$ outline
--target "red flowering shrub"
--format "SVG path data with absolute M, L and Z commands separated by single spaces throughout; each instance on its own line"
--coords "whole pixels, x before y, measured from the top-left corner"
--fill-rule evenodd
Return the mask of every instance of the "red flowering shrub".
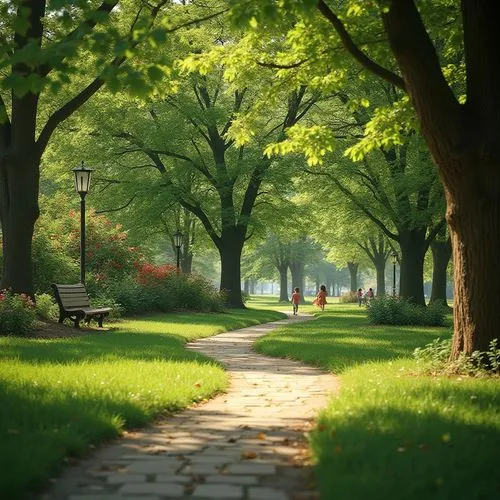
M 137 275 L 137 282 L 144 286 L 161 286 L 164 280 L 177 273 L 177 267 L 169 264 L 157 265 L 150 263 L 145 263 L 138 266 Z

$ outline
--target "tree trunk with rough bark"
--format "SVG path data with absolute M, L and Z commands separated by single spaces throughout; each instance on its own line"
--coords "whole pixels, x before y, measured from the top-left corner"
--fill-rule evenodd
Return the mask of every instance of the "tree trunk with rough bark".
M 418 305 L 425 305 L 424 289 L 423 284 L 423 270 L 425 253 L 427 249 L 425 230 L 414 230 L 400 233 L 400 246 L 401 250 L 400 267 L 400 296 Z
M 35 223 L 39 215 L 38 202 L 38 164 L 33 165 L 27 158 L 23 159 L 17 158 L 2 169 L 0 176 L 0 215 L 2 230 L 3 260 L 3 268 L 1 284 L 2 289 L 9 288 L 15 293 L 26 293 L 34 297 L 32 260 L 32 237 Z M 24 172 L 24 176 L 20 176 L 19 172 Z
M 221 272 L 220 289 L 226 296 L 228 306 L 236 308 L 244 308 L 241 290 L 241 255 L 244 243 L 244 239 L 236 236 L 230 237 L 226 234 L 221 240 L 219 251 L 221 262 Z
M 500 150 L 498 145 L 500 134 L 500 94 L 497 89 L 500 78 L 500 60 L 497 53 L 500 42 L 500 31 L 497 25 L 499 2 L 463 0 L 461 6 L 463 27 L 466 82 L 466 103 L 461 105 L 443 76 L 439 59 L 414 2 L 409 0 L 391 2 L 390 7 L 383 17 L 390 44 L 404 78 L 405 87 L 418 116 L 422 132 L 439 170 L 447 203 L 447 221 L 450 227 L 454 267 L 454 318 L 455 326 L 451 358 L 456 359 L 462 353 L 469 354 L 475 350 L 487 350 L 490 341 L 500 332 L 500 260 L 497 255 L 500 244 Z
M 323 0 L 319 0 L 317 7 L 338 33 L 346 49 L 367 69 L 407 93 L 417 116 L 420 128 L 439 171 L 447 203 L 446 219 L 450 227 L 454 268 L 454 332 L 451 359 L 456 359 L 464 353 L 469 355 L 475 350 L 485 350 L 500 330 L 500 260 L 497 255 L 500 242 L 500 150 L 498 146 L 500 134 L 500 94 L 497 89 L 500 78 L 500 59 L 498 55 L 500 32 L 498 25 L 499 3 L 493 0 L 461 0 L 458 15 L 463 27 L 463 65 L 466 86 L 464 103 L 460 102 L 444 76 L 439 56 L 414 0 L 393 0 L 386 2 L 381 16 L 390 47 L 400 74 L 395 73 L 371 60 L 350 38 L 344 25 Z
M 349 263 L 347 263 L 350 276 L 350 291 L 352 292 L 356 292 L 358 288 L 358 275 L 359 263 L 347 262 Z
M 292 288 L 298 287 L 302 291 L 301 296 L 301 303 L 304 303 L 305 301 L 303 293 L 304 287 L 304 265 L 303 261 L 295 259 L 291 261 L 289 266 L 290 268 L 292 280 Z
M 452 255 L 451 240 L 449 239 L 445 241 L 440 241 L 436 240 L 430 244 L 431 248 L 433 264 L 432 287 L 430 300 L 430 304 L 440 304 L 448 307 L 447 298 L 447 268 Z
M 279 273 L 280 277 L 280 302 L 289 302 L 288 295 L 288 264 L 281 264 L 278 268 Z
M 386 295 L 385 282 L 385 276 L 386 260 L 385 256 L 381 256 L 375 263 L 377 288 L 376 293 L 376 297 L 382 297 Z

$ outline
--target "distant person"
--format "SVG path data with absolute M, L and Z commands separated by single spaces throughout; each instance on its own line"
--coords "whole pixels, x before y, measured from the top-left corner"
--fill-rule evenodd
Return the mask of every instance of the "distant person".
M 295 287 L 291 297 L 291 301 L 293 306 L 293 315 L 297 315 L 298 311 L 298 307 L 301 299 L 300 290 L 298 287 Z
M 320 289 L 315 299 L 314 298 L 313 304 L 318 306 L 320 307 L 323 312 L 324 308 L 327 303 L 326 298 L 327 296 L 326 287 L 325 285 L 321 285 Z
M 361 307 L 363 303 L 363 290 L 362 288 L 358 288 L 357 292 L 356 296 L 357 295 L 358 306 L 360 306 Z
M 367 291 L 367 296 L 369 300 L 370 300 L 374 298 L 374 292 L 372 288 L 369 288 L 368 293 Z

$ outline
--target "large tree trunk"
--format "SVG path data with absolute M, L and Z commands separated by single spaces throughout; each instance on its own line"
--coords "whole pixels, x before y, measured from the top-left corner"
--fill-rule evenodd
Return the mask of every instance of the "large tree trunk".
M 39 179 L 39 165 L 37 155 L 29 153 L 29 148 L 25 146 L 22 150 L 23 158 L 16 157 L 4 163 L 0 169 L 0 217 L 2 228 L 3 266 L 1 284 L 2 289 L 10 289 L 16 293 L 26 293 L 34 297 L 34 290 L 32 260 L 32 240 L 34 229 L 34 225 L 39 215 L 38 201 Z
M 292 260 L 289 265 L 291 273 L 292 281 L 292 288 L 298 287 L 301 291 L 301 303 L 305 303 L 304 294 L 304 265 L 303 261 L 299 260 Z
M 347 264 L 350 275 L 350 288 L 351 292 L 356 292 L 358 288 L 358 273 L 359 263 L 348 262 Z
M 404 79 L 404 83 L 419 120 L 420 127 L 439 170 L 444 187 L 447 204 L 447 221 L 450 227 L 454 268 L 454 318 L 455 324 L 451 359 L 457 359 L 462 353 L 469 354 L 476 350 L 486 350 L 491 340 L 498 336 L 500 329 L 500 260 L 498 256 L 500 245 L 500 157 L 498 144 L 500 135 L 500 99 L 498 91 L 500 64 L 497 48 L 500 44 L 500 32 L 497 25 L 498 2 L 489 1 L 464 1 L 461 5 L 463 27 L 466 82 L 466 103 L 462 105 L 444 78 L 439 58 L 413 1 L 392 1 L 383 18 L 390 45 Z
M 289 301 L 288 296 L 288 264 L 283 264 L 279 266 L 278 265 L 278 269 L 280 277 L 280 301 L 287 302 Z
M 219 251 L 221 262 L 221 273 L 220 290 L 227 296 L 227 303 L 229 307 L 240 308 L 244 308 L 241 290 L 241 255 L 244 243 L 244 239 L 236 236 L 233 232 L 225 231 L 220 243 Z
M 183 273 L 187 274 L 191 274 L 192 272 L 192 267 L 193 255 L 192 253 L 189 249 L 187 252 L 183 251 L 181 255 L 181 269 Z
M 385 276 L 386 260 L 385 256 L 380 256 L 377 260 L 375 264 L 377 285 L 376 294 L 377 297 L 382 297 L 386 295 L 385 284 Z
M 498 253 L 500 246 L 500 170 L 498 166 L 494 169 L 487 163 L 480 168 L 476 163 L 476 171 L 481 179 L 476 178 L 474 182 L 461 182 L 454 197 L 447 191 L 448 205 L 447 217 L 451 229 L 454 270 L 454 309 L 455 332 L 453 339 L 452 357 L 456 358 L 461 352 L 470 353 L 476 350 L 486 351 L 491 340 L 500 334 L 500 259 Z
M 430 304 L 441 304 L 448 307 L 446 294 L 447 286 L 447 268 L 452 254 L 451 241 L 449 239 L 445 241 L 440 241 L 436 240 L 431 243 L 431 247 L 433 263 L 432 288 L 430 300 Z
M 400 268 L 400 296 L 405 299 L 419 305 L 425 305 L 424 289 L 423 282 L 423 270 L 425 253 L 427 248 L 425 237 L 425 230 L 420 230 L 416 229 L 411 231 L 400 231 L 400 238 L 401 257 Z

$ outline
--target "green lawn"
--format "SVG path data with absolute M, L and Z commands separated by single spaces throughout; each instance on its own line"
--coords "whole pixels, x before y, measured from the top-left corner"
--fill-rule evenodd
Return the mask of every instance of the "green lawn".
M 333 304 L 327 311 L 308 322 L 292 324 L 257 341 L 257 350 L 273 355 L 296 358 L 339 374 L 342 385 L 341 391 L 320 414 L 316 431 L 311 434 L 311 444 L 317 465 L 317 476 L 322 500 L 393 499 L 403 500 L 432 499 L 487 499 L 500 498 L 500 476 L 497 464 L 500 447 L 500 378 L 476 379 L 464 377 L 431 377 L 422 375 L 411 355 L 414 348 L 422 346 L 438 337 L 445 338 L 451 334 L 451 328 L 395 327 L 372 326 L 367 322 L 365 309 L 352 305 Z
M 292 304 L 289 302 L 279 302 L 279 296 L 269 295 L 251 295 L 249 300 L 246 305 L 247 307 L 252 308 L 269 310 L 280 311 L 285 311 L 292 312 Z M 313 313 L 319 311 L 318 307 L 312 305 L 312 301 L 314 300 L 315 296 L 304 296 L 305 304 L 299 305 L 299 312 Z M 338 303 L 338 297 L 327 297 L 328 303 L 325 310 L 327 311 L 331 305 Z
M 78 456 L 91 444 L 115 437 L 124 429 L 141 426 L 162 414 L 177 410 L 225 389 L 227 385 L 227 375 L 219 365 L 200 355 L 184 350 L 184 342 L 253 324 L 276 320 L 282 317 L 278 312 L 248 310 L 216 314 L 179 313 L 159 315 L 120 322 L 112 331 L 77 337 L 49 340 L 0 337 L 0 498 L 11 499 L 20 498 L 45 482 L 68 457 Z

